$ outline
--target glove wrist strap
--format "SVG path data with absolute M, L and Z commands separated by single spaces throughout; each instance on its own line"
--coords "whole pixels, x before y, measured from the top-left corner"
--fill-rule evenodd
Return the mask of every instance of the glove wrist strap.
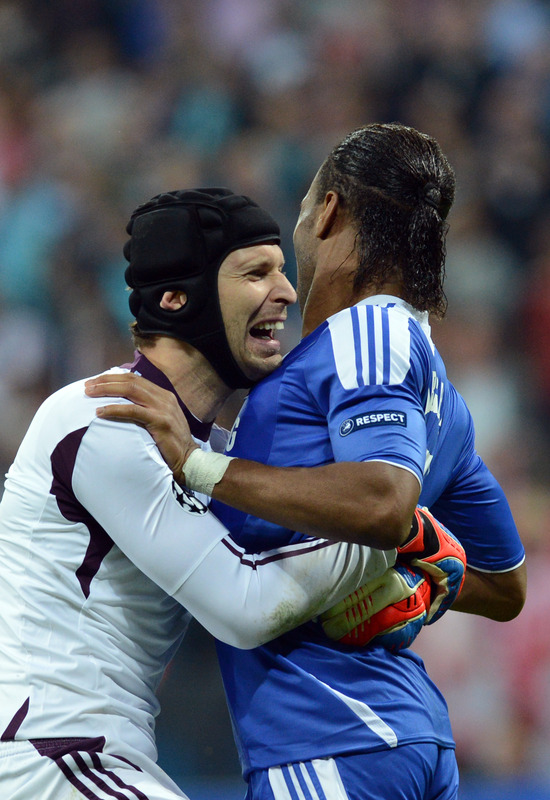
M 413 542 L 418 535 L 422 524 L 418 509 L 415 509 L 414 515 L 412 520 L 410 532 L 405 541 L 397 548 L 398 552 L 402 552 L 404 549 L 407 550 L 409 545 Z

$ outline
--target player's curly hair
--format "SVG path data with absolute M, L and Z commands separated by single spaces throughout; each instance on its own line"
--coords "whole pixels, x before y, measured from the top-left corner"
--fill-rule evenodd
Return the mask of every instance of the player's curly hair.
M 428 311 L 438 316 L 445 315 L 447 303 L 443 288 L 446 250 L 445 243 L 448 226 L 445 221 L 454 199 L 455 185 L 454 172 L 439 145 L 432 137 L 398 123 L 366 125 L 350 133 L 333 149 L 319 171 L 317 200 L 321 201 L 329 190 L 337 191 L 344 208 L 358 225 L 356 243 L 359 254 L 359 265 L 354 278 L 354 288 L 357 292 L 368 284 L 379 290 L 398 268 L 403 285 L 405 301 L 421 311 Z

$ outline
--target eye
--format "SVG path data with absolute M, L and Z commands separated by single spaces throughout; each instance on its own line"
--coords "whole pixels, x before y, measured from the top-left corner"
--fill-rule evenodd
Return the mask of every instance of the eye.
M 252 268 L 246 273 L 246 276 L 249 280 L 256 281 L 275 276 L 282 275 L 286 277 L 285 265 L 278 267 L 271 264 L 262 264 L 264 265 L 259 265 Z
M 264 278 L 267 274 L 265 269 L 263 268 L 258 268 L 253 270 L 248 273 L 248 277 L 254 280 L 258 280 Z

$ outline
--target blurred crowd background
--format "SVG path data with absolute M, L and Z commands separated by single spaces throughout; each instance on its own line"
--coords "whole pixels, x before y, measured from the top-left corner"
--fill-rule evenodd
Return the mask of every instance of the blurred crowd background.
M 250 195 L 281 221 L 289 276 L 295 276 L 291 237 L 300 201 L 325 154 L 350 130 L 371 121 L 401 121 L 436 137 L 456 169 L 458 193 L 450 218 L 447 270 L 448 316 L 433 325 L 434 338 L 447 361 L 449 375 L 468 401 L 476 422 L 478 448 L 506 489 L 528 552 L 529 590 L 526 607 L 519 619 L 504 625 L 454 613 L 421 634 L 416 646 L 449 702 L 463 778 L 462 798 L 550 798 L 550 597 L 550 341 L 550 6 L 541 0 L 47 0 L 0 0 L 0 464 L 5 472 L 39 402 L 59 385 L 128 361 L 132 354 L 122 252 L 128 216 L 137 205 L 162 191 L 219 184 Z M 158 726 L 161 762 L 194 799 L 227 800 L 244 795 L 211 640 L 195 625 L 160 688 L 163 707 Z M 299 339 L 299 317 L 295 312 L 285 334 L 287 350 Z M 225 407 L 224 423 L 230 425 L 237 409 L 236 401 Z

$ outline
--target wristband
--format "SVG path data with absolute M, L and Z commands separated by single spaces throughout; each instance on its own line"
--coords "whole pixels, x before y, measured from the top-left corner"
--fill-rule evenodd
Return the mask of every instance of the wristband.
M 222 479 L 229 464 L 233 457 L 226 456 L 222 454 L 213 452 L 206 452 L 198 448 L 193 451 L 184 464 L 182 469 L 185 479 L 185 484 L 189 489 L 212 496 L 215 485 Z

